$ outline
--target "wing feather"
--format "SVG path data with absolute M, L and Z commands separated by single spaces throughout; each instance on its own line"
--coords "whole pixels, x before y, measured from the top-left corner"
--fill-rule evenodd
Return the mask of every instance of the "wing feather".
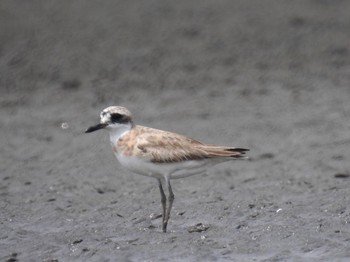
M 137 147 L 142 152 L 143 156 L 150 160 L 151 162 L 164 163 L 178 162 L 182 161 L 191 160 L 196 160 L 203 159 L 207 158 L 207 154 L 204 150 L 199 147 L 195 147 L 194 145 L 200 145 L 201 143 L 193 139 L 182 136 L 174 133 L 158 130 L 155 132 L 147 132 L 143 133 L 138 136 Z
M 224 158 L 231 157 L 236 159 L 243 158 L 245 153 L 249 149 L 218 146 L 214 145 L 207 145 L 193 139 L 178 134 L 165 131 L 148 128 L 144 128 L 142 133 L 140 132 L 137 137 L 137 148 L 142 156 L 152 162 L 159 163 L 168 163 L 185 161 L 190 160 L 198 160 L 210 158 Z

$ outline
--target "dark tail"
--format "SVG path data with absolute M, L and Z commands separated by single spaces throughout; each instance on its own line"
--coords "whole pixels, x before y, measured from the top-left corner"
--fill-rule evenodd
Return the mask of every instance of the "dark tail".
M 236 159 L 247 159 L 247 157 L 245 155 L 247 151 L 248 153 L 249 149 L 241 148 L 228 148 L 226 151 L 232 152 L 233 154 L 229 156 Z
M 231 157 L 235 159 L 246 159 L 247 157 L 245 155 L 248 150 L 249 152 L 249 149 L 241 148 L 228 147 L 216 146 L 206 146 L 205 150 L 206 152 L 210 158 L 223 157 Z

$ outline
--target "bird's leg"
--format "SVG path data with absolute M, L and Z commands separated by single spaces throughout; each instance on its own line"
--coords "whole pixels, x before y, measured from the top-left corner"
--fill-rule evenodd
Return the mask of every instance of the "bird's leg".
M 171 179 L 166 179 L 167 186 L 169 194 L 167 201 L 168 200 L 167 206 L 168 205 L 166 210 L 165 219 L 163 225 L 163 232 L 166 232 L 167 225 L 170 218 L 170 214 L 172 207 L 174 199 L 174 195 L 171 187 L 170 180 Z
M 165 224 L 166 207 L 166 196 L 163 189 L 162 184 L 160 179 L 158 179 L 160 193 L 161 195 L 162 212 L 162 224 L 163 232 L 167 231 L 166 230 L 166 226 L 164 226 Z

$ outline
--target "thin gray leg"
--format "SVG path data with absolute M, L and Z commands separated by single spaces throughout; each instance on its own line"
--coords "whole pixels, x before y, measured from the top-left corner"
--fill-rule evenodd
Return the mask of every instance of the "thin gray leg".
M 166 196 L 163 189 L 162 184 L 160 179 L 158 179 L 160 193 L 161 195 L 162 212 L 162 224 L 163 232 L 165 232 L 166 230 L 165 222 L 166 210 Z M 165 231 L 164 230 L 165 228 Z
M 174 199 L 175 199 L 170 182 L 170 179 L 166 179 L 167 187 L 169 192 L 168 201 L 168 206 L 166 210 L 165 221 L 164 219 L 163 228 L 163 232 L 166 232 L 167 225 L 170 218 L 170 214 L 172 207 Z

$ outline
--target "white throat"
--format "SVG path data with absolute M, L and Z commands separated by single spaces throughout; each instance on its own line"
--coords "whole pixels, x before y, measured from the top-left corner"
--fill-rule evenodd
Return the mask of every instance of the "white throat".
M 131 124 L 122 124 L 115 127 L 111 127 L 108 129 L 110 137 L 110 141 L 112 145 L 112 146 L 123 136 L 132 129 L 132 128 Z

